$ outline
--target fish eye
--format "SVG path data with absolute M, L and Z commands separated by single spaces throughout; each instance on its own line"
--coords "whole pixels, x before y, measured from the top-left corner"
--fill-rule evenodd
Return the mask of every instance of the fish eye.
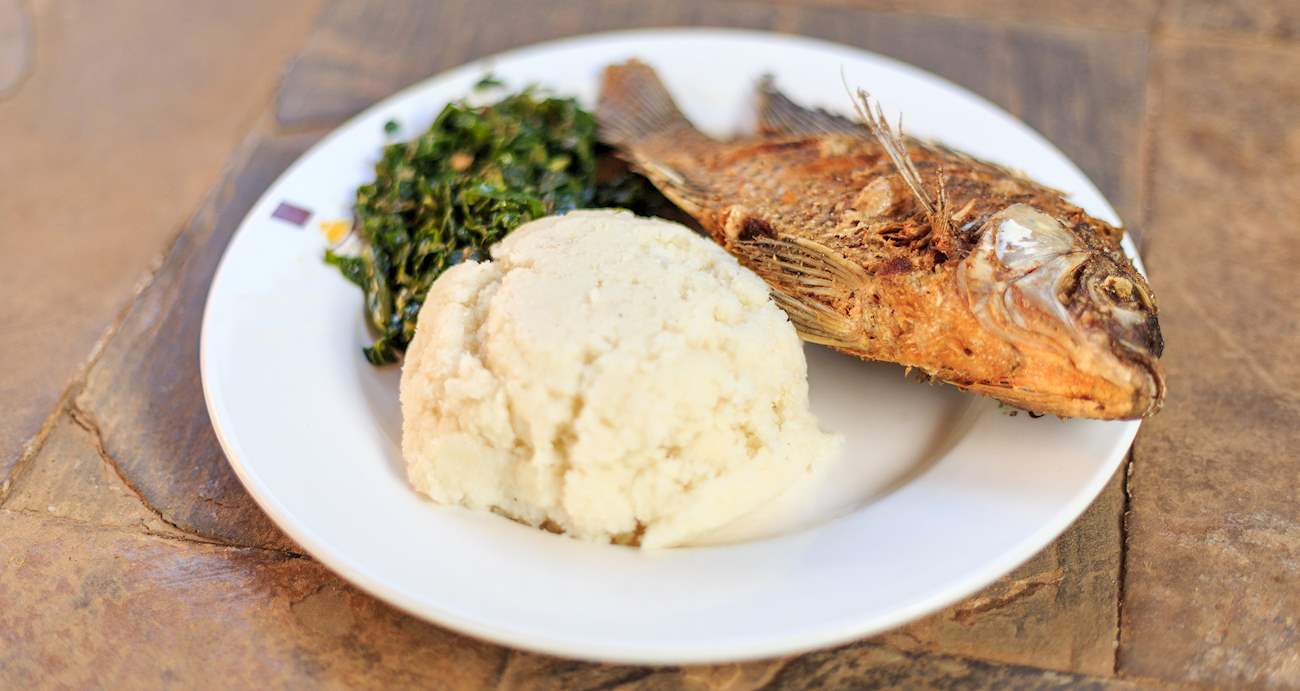
M 1131 281 L 1126 278 L 1112 275 L 1105 278 L 1102 283 L 1103 288 L 1111 299 L 1117 302 L 1127 302 L 1132 300 L 1134 291 L 1134 287 Z
M 1099 281 L 1097 292 L 1114 306 L 1130 309 L 1151 309 L 1153 305 L 1147 293 L 1143 288 L 1128 277 L 1112 274 Z

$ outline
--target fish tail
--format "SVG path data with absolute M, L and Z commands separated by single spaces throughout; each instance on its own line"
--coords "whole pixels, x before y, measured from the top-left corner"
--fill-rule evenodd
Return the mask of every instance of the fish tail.
M 597 109 L 600 137 L 608 143 L 620 147 L 633 147 L 662 135 L 701 135 L 681 112 L 653 68 L 637 59 L 605 68 Z
M 700 162 L 694 153 L 711 150 L 716 144 L 693 126 L 681 112 L 653 68 L 637 60 L 631 60 L 626 63 L 608 66 L 605 70 L 597 108 L 598 134 L 601 140 L 618 148 L 634 169 L 646 176 L 670 199 L 688 213 L 698 214 L 710 204 L 711 194 L 708 186 L 696 172 Z

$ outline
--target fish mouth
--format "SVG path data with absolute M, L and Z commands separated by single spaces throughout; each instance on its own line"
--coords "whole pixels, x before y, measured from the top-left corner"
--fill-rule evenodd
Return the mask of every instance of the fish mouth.
M 1087 288 L 1076 293 L 1077 298 L 1086 298 L 1095 319 L 1092 324 L 1108 337 L 1111 352 L 1128 367 L 1133 393 L 1131 416 L 1135 418 L 1147 417 L 1159 411 L 1163 404 L 1166 392 L 1165 375 L 1159 361 L 1165 347 L 1153 299 L 1143 278 L 1129 267 L 1124 267 L 1109 259 L 1098 265 L 1099 272 L 1082 282 Z
M 1145 418 L 1157 413 L 1163 405 L 1167 389 L 1165 375 L 1158 359 L 1148 353 L 1125 346 L 1116 355 L 1130 367 L 1132 374 L 1139 382 L 1134 388 L 1130 419 Z

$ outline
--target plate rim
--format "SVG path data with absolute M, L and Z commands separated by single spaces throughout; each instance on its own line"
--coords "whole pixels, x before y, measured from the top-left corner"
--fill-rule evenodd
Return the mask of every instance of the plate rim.
M 685 34 L 704 36 L 722 34 L 734 37 L 799 44 L 809 47 L 859 53 L 903 71 L 961 92 L 1020 125 L 1077 170 L 1117 219 L 1119 215 L 1089 177 L 1047 137 L 997 104 L 975 92 L 940 75 L 892 57 L 849 44 L 796 34 L 726 27 L 693 26 L 640 28 L 584 33 L 531 43 L 471 60 L 430 75 L 384 97 L 345 119 L 304 151 L 270 183 L 251 206 L 230 237 L 215 268 L 205 301 L 199 340 L 200 375 L 208 418 L 228 464 L 257 505 L 293 542 L 336 575 L 357 588 L 414 617 L 482 641 L 564 658 L 639 665 L 677 665 L 730 663 L 805 653 L 879 634 L 932 613 L 972 595 L 1033 557 L 1081 517 L 1121 466 L 1142 421 L 1123 421 L 1124 427 L 1107 454 L 1108 458 L 1069 501 L 1059 505 L 1050 520 L 1025 535 L 1009 550 L 908 607 L 893 609 L 866 622 L 827 624 L 813 630 L 762 636 L 755 640 L 742 638 L 696 650 L 630 648 L 607 642 L 573 645 L 475 621 L 407 594 L 366 573 L 343 555 L 335 553 L 311 527 L 292 519 L 291 514 L 240 460 L 239 443 L 225 430 L 220 412 L 223 408 L 216 377 L 211 372 L 210 308 L 219 293 L 217 286 L 226 271 L 232 245 L 280 182 L 296 173 L 314 153 L 331 145 L 350 125 L 423 88 L 427 84 L 489 69 L 494 62 L 586 41 L 625 38 L 664 39 Z M 1140 271 L 1145 272 L 1137 249 L 1125 229 L 1123 247 Z

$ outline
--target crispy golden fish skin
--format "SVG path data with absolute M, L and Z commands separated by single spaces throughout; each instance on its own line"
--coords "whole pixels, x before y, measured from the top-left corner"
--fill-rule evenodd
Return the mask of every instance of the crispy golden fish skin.
M 889 361 L 920 369 L 944 381 L 1034 412 L 1100 419 L 1139 418 L 1157 411 L 1166 390 L 1159 360 L 1163 347 L 1155 302 L 1147 282 L 1120 249 L 1121 230 L 1092 217 L 1056 192 L 1013 171 L 935 144 L 901 136 L 859 90 L 855 105 L 862 122 L 799 107 L 763 81 L 759 88 L 760 133 L 727 143 L 704 136 L 685 119 L 651 67 L 633 61 L 606 68 L 597 113 L 601 136 L 744 264 L 764 278 L 804 339 L 868 359 Z

